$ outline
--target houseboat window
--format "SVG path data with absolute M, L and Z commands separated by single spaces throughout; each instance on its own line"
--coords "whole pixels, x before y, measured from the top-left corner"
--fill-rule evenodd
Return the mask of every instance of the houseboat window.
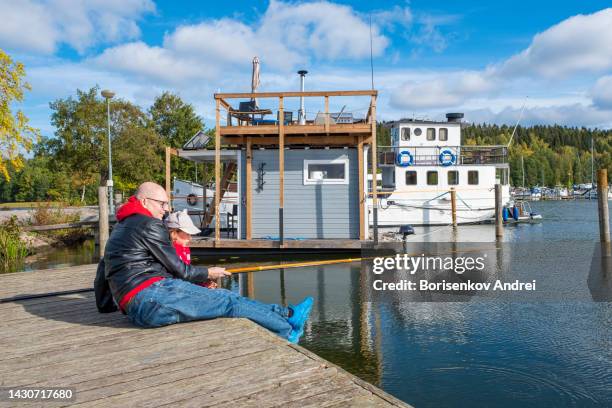
M 348 159 L 339 159 L 335 160 L 304 160 L 304 185 L 315 184 L 348 184 Z
M 435 140 L 435 128 L 427 128 L 427 133 L 426 138 L 428 141 L 432 141 Z
M 438 183 L 438 172 L 436 171 L 428 171 L 427 174 L 427 184 L 430 185 L 437 185 Z
M 402 141 L 409 141 L 410 139 L 410 128 L 406 127 L 401 129 L 401 137 Z
M 458 185 L 459 183 L 459 175 L 458 171 L 454 170 L 450 171 L 448 171 L 448 177 L 447 182 L 448 180 L 448 185 Z
M 471 185 L 478 185 L 479 181 L 478 179 L 479 175 L 478 176 L 478 171 L 468 171 L 468 184 Z
M 415 171 L 406 171 L 406 180 L 405 184 L 408 185 L 416 185 L 417 183 L 417 172 Z
M 440 141 L 448 141 L 448 129 L 446 128 L 441 128 L 440 127 L 438 136 Z
M 414 134 L 415 136 L 419 136 L 423 133 L 422 132 L 421 128 L 415 128 L 414 130 Z

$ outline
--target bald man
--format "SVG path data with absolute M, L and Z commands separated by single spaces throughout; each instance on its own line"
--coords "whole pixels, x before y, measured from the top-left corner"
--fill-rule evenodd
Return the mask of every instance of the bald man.
M 179 258 L 170 240 L 169 233 L 162 220 L 169 207 L 167 193 L 159 184 L 147 182 L 140 185 L 136 194 L 117 210 L 118 223 L 114 228 L 106 246 L 104 258 L 99 266 L 95 284 L 97 304 L 100 311 L 104 311 L 101 302 L 104 297 L 104 286 L 108 285 L 112 298 L 119 308 L 135 324 L 142 327 L 157 327 L 186 321 L 227 317 L 246 317 L 294 343 L 298 342 L 311 309 L 313 298 L 306 298 L 302 303 L 288 308 L 273 304 L 266 304 L 242 297 L 228 290 L 218 289 L 211 290 L 196 284 L 229 275 L 224 268 L 214 267 L 206 268 L 185 264 Z

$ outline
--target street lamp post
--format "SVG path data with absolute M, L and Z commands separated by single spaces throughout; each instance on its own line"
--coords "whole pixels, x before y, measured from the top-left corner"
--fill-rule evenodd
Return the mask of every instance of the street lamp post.
M 108 134 L 108 177 L 107 182 L 109 198 L 109 214 L 115 214 L 113 187 L 112 162 L 111 137 L 110 109 L 110 100 L 114 97 L 115 93 L 109 90 L 103 90 L 101 93 L 107 102 L 107 112 Z

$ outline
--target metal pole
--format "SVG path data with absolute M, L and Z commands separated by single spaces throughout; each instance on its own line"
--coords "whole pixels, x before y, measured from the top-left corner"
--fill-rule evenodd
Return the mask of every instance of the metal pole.
M 306 124 L 305 112 L 304 103 L 304 98 L 302 95 L 300 98 L 300 108 L 298 114 L 298 122 L 301 126 Z M 297 72 L 300 76 L 301 86 L 301 92 L 304 92 L 305 89 L 304 84 L 305 80 L 305 76 L 308 72 L 305 70 L 301 70 Z M 280 119 L 284 121 L 284 118 Z
M 607 169 L 600 169 L 598 172 L 598 185 L 597 183 L 598 193 L 599 221 L 600 233 L 600 241 L 604 243 L 610 243 L 610 229 L 609 218 L 608 195 L 608 186 Z
M 108 179 L 107 181 L 109 200 L 109 208 L 110 214 L 115 214 L 115 209 L 113 197 L 113 185 L 112 162 L 111 134 L 110 113 L 110 98 L 107 98 L 107 111 L 108 133 L 108 147 L 109 169 Z
M 452 218 L 452 226 L 456 228 L 457 227 L 456 206 L 456 191 L 454 187 L 452 187 L 450 191 L 451 202 Z
M 495 223 L 496 227 L 495 229 L 497 238 L 503 237 L 503 220 L 501 215 L 502 207 L 502 188 L 501 184 L 495 184 Z
M 100 258 L 104 258 L 105 247 L 109 237 L 109 212 L 108 203 L 107 199 L 108 187 L 104 186 L 100 186 L 98 190 L 99 214 L 99 252 Z

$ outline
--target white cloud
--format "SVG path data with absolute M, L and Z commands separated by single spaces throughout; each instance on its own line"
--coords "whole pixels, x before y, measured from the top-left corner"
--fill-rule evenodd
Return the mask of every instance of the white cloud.
M 0 27 L 0 41 L 3 47 L 49 54 L 55 52 L 60 44 L 67 44 L 82 54 L 91 46 L 102 43 L 110 43 L 137 38 L 141 34 L 136 22 L 143 14 L 155 11 L 155 4 L 150 0 L 25 0 L 18 1 L 0 0 L 0 13 L 3 21 Z
M 572 127 L 585 127 L 612 128 L 612 112 L 598 109 L 584 104 L 572 104 L 568 105 L 538 106 L 530 107 L 525 109 L 521 121 L 521 125 L 526 126 L 540 124 L 547 124 L 551 125 L 555 124 L 564 125 Z M 511 107 L 509 106 L 496 112 L 489 108 L 485 108 L 473 110 L 466 110 L 466 119 L 471 122 L 476 123 L 514 124 L 519 117 L 521 108 Z
M 248 25 L 236 20 L 226 18 L 202 22 L 198 24 L 180 26 L 173 32 L 165 36 L 163 47 L 153 47 L 140 43 L 128 46 L 139 51 L 129 59 L 131 48 L 122 45 L 106 51 L 94 60 L 104 66 L 133 73 L 137 72 L 170 82 L 176 82 L 177 74 L 171 70 L 152 69 L 151 64 L 166 67 L 172 66 L 192 72 L 199 71 L 196 77 L 203 79 L 217 79 L 216 74 L 220 72 L 225 73 L 248 69 L 252 56 L 259 56 L 263 67 L 275 71 L 285 72 L 307 64 L 312 60 L 336 61 L 341 60 L 358 60 L 370 56 L 370 24 L 350 7 L 326 2 L 292 4 L 272 1 L 264 14 L 254 25 Z M 373 55 L 381 55 L 389 44 L 389 40 L 380 31 L 378 25 L 372 24 Z M 194 79 L 190 74 L 183 79 Z M 191 64 L 191 68 L 185 68 L 184 64 Z
M 610 76 L 605 76 L 597 80 L 597 81 L 591 90 L 591 95 L 593 102 L 595 106 L 604 109 L 608 109 L 612 110 L 612 75 L 608 75 Z
M 392 90 L 391 99 L 391 103 L 395 108 L 410 109 L 416 109 L 438 107 L 450 107 L 459 105 L 465 102 L 468 98 L 488 93 L 495 90 L 496 85 L 489 74 L 476 71 L 452 72 L 444 74 L 437 74 L 432 78 L 421 81 L 417 80 L 411 81 L 405 81 L 398 87 Z
M 544 77 L 555 78 L 566 76 L 578 72 L 600 72 L 612 70 L 612 8 L 608 8 L 589 15 L 577 15 L 569 18 L 534 36 L 532 42 L 528 48 L 507 60 L 497 68 L 501 76 L 507 77 L 540 75 Z

